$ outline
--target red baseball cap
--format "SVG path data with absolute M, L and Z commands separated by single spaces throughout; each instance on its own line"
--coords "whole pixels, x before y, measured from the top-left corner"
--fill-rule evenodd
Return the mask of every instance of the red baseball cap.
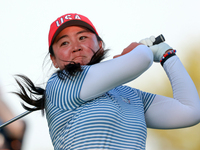
M 48 39 L 49 43 L 49 48 L 52 45 L 57 35 L 65 28 L 71 26 L 82 26 L 87 28 L 98 35 L 98 33 L 95 28 L 91 21 L 86 17 L 82 15 L 75 13 L 68 13 L 70 14 L 66 14 L 58 18 L 52 23 L 50 27 Z

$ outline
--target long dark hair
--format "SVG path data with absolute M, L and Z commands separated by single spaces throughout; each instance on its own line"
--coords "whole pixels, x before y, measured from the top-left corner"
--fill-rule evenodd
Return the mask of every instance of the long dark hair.
M 16 75 L 17 79 L 16 77 L 15 79 L 21 90 L 17 92 L 13 92 L 16 94 L 26 103 L 34 107 L 33 108 L 26 106 L 23 102 L 22 104 L 23 108 L 29 111 L 43 110 L 44 113 L 45 103 L 45 89 L 42 88 L 34 85 L 34 84 L 27 76 L 23 75 Z M 61 80 L 65 80 L 66 78 L 70 78 L 70 76 L 74 76 L 76 72 L 81 72 L 82 70 L 81 66 L 79 63 L 71 62 L 67 65 L 66 65 L 64 69 L 67 74 L 63 73 L 63 70 L 58 70 L 57 72 L 58 76 Z M 94 54 L 90 61 L 87 65 L 92 65 L 101 62 L 105 57 L 108 51 L 108 49 L 106 50 L 104 49 L 105 45 L 103 41 L 99 36 L 95 34 L 97 38 L 98 42 L 102 42 L 102 47 L 100 47 L 98 51 L 94 53 Z M 54 52 L 52 46 L 50 46 L 49 51 L 49 53 L 53 56 L 54 56 Z

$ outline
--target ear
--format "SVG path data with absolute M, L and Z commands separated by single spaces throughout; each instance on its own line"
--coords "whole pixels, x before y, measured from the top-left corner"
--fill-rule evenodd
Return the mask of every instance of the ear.
M 53 64 L 55 68 L 59 68 L 58 67 L 55 56 L 54 56 L 50 54 L 50 57 Z
M 101 41 L 99 41 L 99 48 L 101 49 L 103 45 L 103 42 Z

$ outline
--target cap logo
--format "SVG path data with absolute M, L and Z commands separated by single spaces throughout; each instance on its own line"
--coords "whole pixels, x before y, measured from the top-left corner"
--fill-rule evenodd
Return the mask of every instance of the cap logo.
M 63 23 L 64 23 L 66 19 L 67 20 L 76 19 L 80 19 L 81 21 L 81 17 L 78 15 L 73 16 L 71 15 L 67 15 L 63 18 L 62 16 L 60 19 L 60 24 L 58 19 L 56 22 L 57 27 L 58 27 Z M 74 18 L 73 19 L 73 17 L 74 17 Z M 64 20 L 64 19 L 65 19 L 65 20 Z

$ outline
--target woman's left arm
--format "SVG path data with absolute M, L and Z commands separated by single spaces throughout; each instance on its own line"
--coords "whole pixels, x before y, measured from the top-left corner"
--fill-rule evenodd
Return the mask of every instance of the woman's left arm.
M 145 114 L 146 124 L 147 122 L 147 127 L 161 129 L 172 129 L 177 128 L 188 127 L 196 124 L 200 122 L 200 102 L 197 90 L 192 80 L 181 62 L 177 56 L 175 55 L 165 61 L 163 67 L 171 83 L 171 84 L 173 91 L 173 98 L 171 98 L 159 95 L 156 95 L 154 100 L 150 106 Z

